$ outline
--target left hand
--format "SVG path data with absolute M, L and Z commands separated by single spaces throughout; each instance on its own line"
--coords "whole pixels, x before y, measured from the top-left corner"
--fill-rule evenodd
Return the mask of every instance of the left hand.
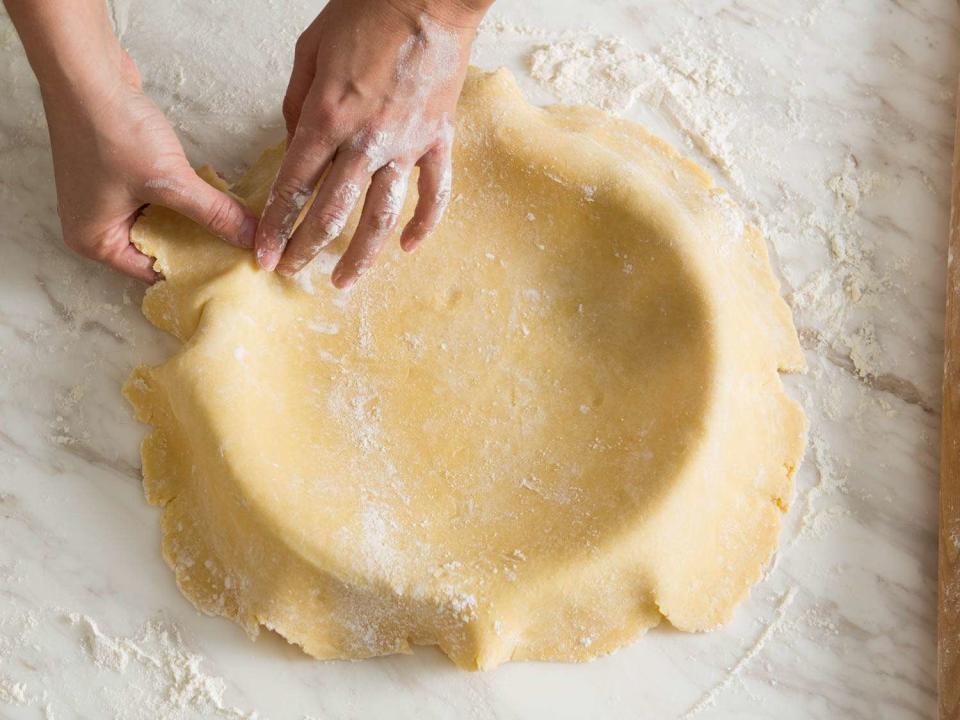
M 372 263 L 398 222 L 413 165 L 419 166 L 419 200 L 413 217 L 403 230 L 400 246 L 411 252 L 439 222 L 450 197 L 453 115 L 467 68 L 470 46 L 483 12 L 463 0 L 427 3 L 410 0 L 331 0 L 297 42 L 294 66 L 283 107 L 288 133 L 288 149 L 258 227 L 255 246 L 259 265 L 288 276 L 299 271 L 340 234 L 368 183 L 358 228 L 331 276 L 334 286 L 347 289 Z M 295 233 L 294 223 L 319 183 L 316 200 Z

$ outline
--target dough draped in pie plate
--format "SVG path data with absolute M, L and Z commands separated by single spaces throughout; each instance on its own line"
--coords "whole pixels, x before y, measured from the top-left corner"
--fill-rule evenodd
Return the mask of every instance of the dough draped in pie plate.
M 682 631 L 703 631 L 727 621 L 772 556 L 804 444 L 805 416 L 783 390 L 778 372 L 802 369 L 803 358 L 789 311 L 779 294 L 762 237 L 704 171 L 638 126 L 586 108 L 536 108 L 525 102 L 508 71 L 470 72 L 460 103 L 452 199 L 446 219 L 416 254 L 404 255 L 392 240 L 380 261 L 350 292 L 336 291 L 326 279 L 334 256 L 319 258 L 294 281 L 258 270 L 250 252 L 230 247 L 167 209 L 151 206 L 135 226 L 132 238 L 167 277 L 145 295 L 144 315 L 184 343 L 162 366 L 137 368 L 124 389 L 140 420 L 153 426 L 141 449 L 148 501 L 162 506 L 163 550 L 184 594 L 203 612 L 230 617 L 254 635 L 265 625 L 318 658 L 366 658 L 435 643 L 460 667 L 488 669 L 511 659 L 582 661 L 616 649 L 665 618 Z M 283 153 L 273 147 L 231 191 L 260 211 Z

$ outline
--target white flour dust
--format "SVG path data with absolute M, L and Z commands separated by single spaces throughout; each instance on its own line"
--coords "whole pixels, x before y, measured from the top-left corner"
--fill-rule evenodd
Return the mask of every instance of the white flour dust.
M 368 171 L 373 172 L 387 165 L 392 159 L 415 159 L 433 145 L 442 143 L 449 125 L 445 116 L 435 122 L 427 119 L 424 112 L 430 104 L 433 95 L 440 91 L 452 81 L 460 65 L 460 41 L 458 36 L 423 13 L 418 20 L 419 30 L 407 38 L 398 50 L 395 69 L 396 96 L 410 98 L 406 106 L 411 111 L 409 115 L 395 119 L 383 127 L 360 129 L 351 142 L 352 146 L 368 158 Z
M 653 53 L 639 51 L 621 38 L 587 31 L 552 33 L 526 26 L 493 21 L 483 25 L 481 37 L 523 39 L 534 43 L 526 55 L 529 76 L 563 104 L 592 106 L 618 114 L 626 113 L 638 102 L 659 110 L 667 120 L 684 133 L 687 144 L 710 160 L 739 189 L 743 190 L 743 177 L 737 159 L 752 146 L 733 140 L 734 130 L 744 130 L 746 117 L 722 101 L 736 100 L 745 92 L 741 70 L 715 34 L 697 34 L 690 30 L 682 32 Z
M 884 330 L 869 319 L 869 313 L 905 294 L 896 278 L 910 271 L 905 262 L 882 265 L 864 217 L 865 205 L 892 181 L 862 163 L 849 148 L 817 154 L 827 165 L 805 164 L 804 187 L 793 188 L 780 178 L 797 174 L 783 151 L 784 138 L 819 140 L 827 131 L 815 121 L 820 109 L 807 107 L 801 78 L 743 58 L 738 39 L 721 34 L 719 24 L 701 21 L 691 21 L 654 50 L 642 50 L 617 37 L 588 30 L 554 32 L 491 18 L 481 29 L 480 43 L 494 48 L 507 41 L 524 45 L 529 78 L 561 104 L 592 106 L 626 116 L 650 113 L 679 134 L 688 151 L 723 176 L 730 193 L 768 240 L 811 365 L 818 392 L 814 396 L 804 383 L 792 382 L 812 420 L 821 415 L 836 422 L 851 414 L 858 421 L 869 413 L 893 413 L 883 395 L 866 391 L 890 387 L 891 361 L 884 349 Z M 813 431 L 807 460 L 814 469 L 813 480 L 799 480 L 801 511 L 794 534 L 780 549 L 778 557 L 788 554 L 799 542 L 824 538 L 848 515 L 847 462 L 837 456 L 819 429 Z M 797 592 L 783 594 L 773 622 L 733 668 L 684 717 L 690 718 L 713 706 L 721 694 L 738 685 L 739 676 L 779 629 L 784 632 L 799 627 L 782 621 Z M 777 19 L 756 15 L 749 20 L 754 30 L 774 34 L 798 27 L 801 37 L 820 21 L 824 0 Z M 811 623 L 804 629 L 818 635 L 827 630 Z M 731 211 L 730 223 L 743 223 L 742 213 Z M 851 378 L 861 392 L 848 393 Z M 844 400 L 852 395 L 854 408 Z
M 204 657 L 189 648 L 176 624 L 164 619 L 149 620 L 132 636 L 114 636 L 104 631 L 92 617 L 77 613 L 64 614 L 55 609 L 13 611 L 0 622 L 0 704 L 32 708 L 47 720 L 74 717 L 109 717 L 115 720 L 256 720 L 259 715 L 228 705 L 226 680 L 206 671 Z M 23 668 L 33 668 L 35 672 L 25 672 Z M 35 671 L 44 667 L 46 675 Z
M 177 626 L 165 620 L 149 620 L 134 637 L 114 637 L 103 632 L 91 617 L 72 613 L 68 620 L 81 630 L 81 645 L 87 657 L 98 669 L 121 675 L 124 681 L 123 693 L 115 697 L 105 688 L 103 699 L 118 718 L 168 718 L 197 716 L 207 718 L 254 718 L 256 713 L 248 713 L 226 705 L 224 698 L 226 687 L 224 679 L 206 673 L 203 668 L 203 657 L 187 647 Z M 138 706 L 131 706 L 127 699 L 134 688 L 142 701 Z
M 729 688 L 740 679 L 745 669 L 753 662 L 784 624 L 787 613 L 794 601 L 799 589 L 794 585 L 784 593 L 777 605 L 773 619 L 766 626 L 754 642 L 724 676 L 722 680 L 711 688 L 686 712 L 681 716 L 680 720 L 690 720 L 716 705 L 718 698 Z
M 861 207 L 886 181 L 850 154 L 840 157 L 831 171 L 811 178 L 834 198 L 831 213 L 811 208 L 786 187 L 778 202 L 751 203 L 754 186 L 745 166 L 752 163 L 776 171 L 783 134 L 809 134 L 802 99 L 794 96 L 768 117 L 740 100 L 751 84 L 747 71 L 712 31 L 690 28 L 654 52 L 640 52 L 621 39 L 596 33 L 558 32 L 494 21 L 485 24 L 480 40 L 506 37 L 526 43 L 525 57 L 530 78 L 562 103 L 591 105 L 615 113 L 627 113 L 641 105 L 658 111 L 685 139 L 687 146 L 715 166 L 781 256 L 794 256 L 807 247 L 823 248 L 828 264 L 804 277 L 780 263 L 806 348 L 835 354 L 864 382 L 885 372 L 881 330 L 860 320 L 858 310 L 872 308 L 896 289 L 888 273 L 876 268 L 874 249 L 862 228 Z M 89 616 L 70 615 L 76 642 L 90 682 L 82 699 L 93 714 L 106 712 L 119 720 L 143 718 L 252 718 L 257 716 L 229 706 L 225 681 L 205 668 L 204 658 L 188 647 L 176 626 L 164 621 L 151 621 L 132 637 L 110 636 Z M 41 617 L 25 610 L 19 617 L 0 620 L 0 703 L 36 707 L 48 718 L 58 717 L 58 702 L 45 686 L 14 674 L 8 659 L 32 651 L 33 633 Z M 804 520 L 808 535 L 817 536 L 829 531 L 829 520 L 838 510 L 829 499 L 846 493 L 842 467 L 821 438 L 813 438 L 811 457 L 822 479 L 805 497 Z M 788 628 L 785 618 L 797 594 L 793 587 L 780 597 L 773 619 L 719 683 L 683 716 L 690 719 L 713 706 L 778 633 Z M 120 307 L 106 304 L 80 287 L 66 312 L 71 333 L 78 335 L 85 323 L 96 321 L 124 331 Z M 360 444 L 377 449 L 377 408 L 359 387 L 351 398 L 344 398 L 344 417 L 354 422 Z M 419 86 L 427 66 L 415 60 L 415 51 L 431 50 L 431 68 L 454 66 L 445 37 L 423 38 L 403 52 L 410 54 L 397 70 Z M 85 438 L 85 431 L 73 418 L 86 389 L 79 384 L 65 393 L 58 405 L 59 417 L 51 432 L 56 441 L 68 444 Z M 208 98 L 223 113 L 224 129 L 247 128 L 244 113 L 267 111 L 250 103 L 266 103 L 270 93 Z M 389 543 L 375 543 L 390 536 L 391 522 L 372 511 L 364 517 L 364 529 L 371 544 L 371 562 L 390 567 Z M 473 596 L 450 591 L 450 606 L 466 620 L 473 616 Z M 821 5 L 801 15 L 783 20 L 807 28 L 817 23 Z M 273 41 L 273 64 L 281 64 L 293 42 L 291 38 Z M 830 388 L 823 394 L 825 414 L 838 413 Z M 309 273 L 299 274 L 305 289 L 312 289 Z M 174 116 L 193 111 L 183 106 L 171 109 Z M 197 70 L 198 82 L 213 78 Z M 153 82 L 165 84 L 164 70 Z M 817 621 L 830 632 L 830 620 Z M 183 85 L 181 77 L 166 84 Z M 324 326 L 317 332 L 337 332 Z
M 592 105 L 608 111 L 623 112 L 629 109 L 637 99 L 641 72 L 644 56 L 637 54 L 629 45 L 615 38 L 594 38 L 561 40 L 556 42 L 538 44 L 529 55 L 529 75 L 552 91 L 562 103 L 574 105 Z
M 481 28 L 480 43 L 495 44 L 508 40 L 528 43 L 526 55 L 530 77 L 563 104 L 587 104 L 623 115 L 640 104 L 659 113 L 666 122 L 680 132 L 689 150 L 700 155 L 727 179 L 734 197 L 772 244 L 777 259 L 821 255 L 825 264 L 807 274 L 784 261 L 778 265 L 788 285 L 785 289 L 806 348 L 820 351 L 865 382 L 871 382 L 886 372 L 881 332 L 873 323 L 862 319 L 863 311 L 872 309 L 901 290 L 891 277 L 908 269 L 903 266 L 880 269 L 875 259 L 876 250 L 864 230 L 861 205 L 889 182 L 877 172 L 865 167 L 849 152 L 812 180 L 832 200 L 833 208 L 826 212 L 780 182 L 781 197 L 775 202 L 757 203 L 763 178 L 753 179 L 758 165 L 776 180 L 781 173 L 781 148 L 785 132 L 794 137 L 818 136 L 822 130 L 807 123 L 808 112 L 795 86 L 780 108 L 745 102 L 744 96 L 777 74 L 773 69 L 751 66 L 727 49 L 736 45 L 711 27 L 691 23 L 654 51 L 642 52 L 620 38 L 593 32 L 553 32 L 492 19 Z M 786 24 L 807 29 L 818 22 L 820 5 L 781 20 Z M 826 390 L 823 410 L 828 413 L 836 410 L 836 388 Z M 741 213 L 730 208 L 730 223 L 743 223 Z

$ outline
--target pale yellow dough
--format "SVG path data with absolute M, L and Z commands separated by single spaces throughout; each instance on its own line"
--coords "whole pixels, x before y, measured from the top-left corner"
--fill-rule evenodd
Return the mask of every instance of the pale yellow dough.
M 665 617 L 681 631 L 707 630 L 727 621 L 771 557 L 804 443 L 805 417 L 782 389 L 778 370 L 799 370 L 804 362 L 788 308 L 780 298 L 762 238 L 704 171 L 637 126 L 585 108 L 534 108 L 525 102 L 508 72 L 470 73 L 459 108 L 453 199 L 440 229 L 413 255 L 404 255 L 392 240 L 382 259 L 350 293 L 336 292 L 328 282 L 329 263 L 319 259 L 297 283 L 257 270 L 249 252 L 233 249 L 172 212 L 154 206 L 135 226 L 134 239 L 168 278 L 148 291 L 143 310 L 152 322 L 183 340 L 183 349 L 161 366 L 136 370 L 124 390 L 141 420 L 153 426 L 142 451 L 146 497 L 163 508 L 163 549 L 183 591 L 201 610 L 234 619 L 253 634 L 266 625 L 317 658 L 363 658 L 435 643 L 462 668 L 491 668 L 510 659 L 586 660 L 620 647 Z M 260 210 L 282 155 L 275 147 L 231 190 Z

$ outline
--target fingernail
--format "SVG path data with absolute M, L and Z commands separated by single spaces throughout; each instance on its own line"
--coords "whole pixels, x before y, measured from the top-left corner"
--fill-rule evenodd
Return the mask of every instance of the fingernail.
M 279 264 L 276 268 L 276 272 L 281 275 L 285 277 L 291 277 L 297 273 L 300 268 L 298 267 L 286 264 Z
M 355 284 L 356 280 L 356 276 L 348 276 L 341 270 L 338 267 L 334 272 L 331 279 L 335 287 L 341 290 L 347 290 Z
M 238 238 L 240 245 L 245 248 L 249 248 L 253 247 L 258 223 L 257 218 L 249 217 L 244 220 L 241 226 Z
M 404 232 L 402 233 L 400 241 L 400 246 L 402 250 L 409 253 L 414 251 L 418 246 L 424 237 L 419 228 L 406 228 Z
M 265 247 L 261 247 L 256 252 L 257 261 L 263 269 L 269 272 L 274 270 L 278 264 L 280 259 L 280 255 Z

